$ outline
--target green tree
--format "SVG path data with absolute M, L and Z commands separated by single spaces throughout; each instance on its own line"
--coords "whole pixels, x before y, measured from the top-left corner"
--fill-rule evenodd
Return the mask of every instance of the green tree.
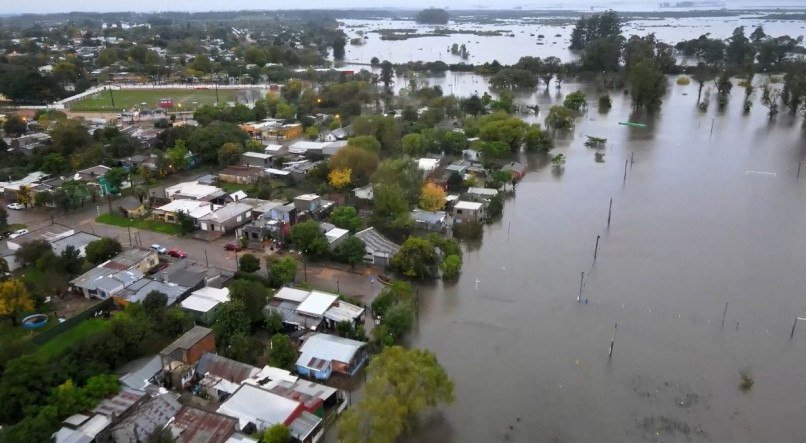
M 352 234 L 363 228 L 364 224 L 356 209 L 351 206 L 340 206 L 333 210 L 330 216 L 330 221 L 336 226 L 343 229 L 348 229 Z
M 60 268 L 70 275 L 78 275 L 82 267 L 84 260 L 79 250 L 72 245 L 67 245 L 64 250 L 60 254 Z
M 13 326 L 17 326 L 18 322 L 17 317 L 22 312 L 34 310 L 34 302 L 25 285 L 22 281 L 15 279 L 11 279 L 6 281 L 0 282 L 0 315 L 4 315 L 9 316 L 12 322 Z
M 462 260 L 460 256 L 456 255 L 449 255 L 443 259 L 443 260 L 440 264 L 440 269 L 442 272 L 444 279 L 455 279 L 459 274 L 461 270 L 462 264 Z
M 361 135 L 350 138 L 348 141 L 348 146 L 362 148 L 369 151 L 374 152 L 379 152 L 382 146 L 378 139 L 372 135 Z
M 5 121 L 3 123 L 3 129 L 5 133 L 12 137 L 18 137 L 26 133 L 28 128 L 26 120 L 20 116 L 16 114 L 12 114 L 7 116 Z
M 270 366 L 285 369 L 290 368 L 296 359 L 296 351 L 290 339 L 287 335 L 280 334 L 276 334 L 271 338 L 269 347 L 266 352 L 267 361 Z
M 347 410 L 343 415 L 339 425 L 339 441 L 344 442 L 371 441 L 375 443 L 393 443 L 409 426 L 414 417 L 426 410 L 442 403 L 449 404 L 454 401 L 454 384 L 444 369 L 438 362 L 435 355 L 429 351 L 417 349 L 407 350 L 399 346 L 387 347 L 371 361 L 367 369 L 368 375 L 364 398 L 354 407 Z
M 267 257 L 268 276 L 273 286 L 279 287 L 293 282 L 296 276 L 298 265 L 297 261 L 289 257 L 280 259 L 275 261 L 269 265 L 268 261 L 270 257 Z
M 425 143 L 424 139 L 422 135 L 418 133 L 413 133 L 403 136 L 401 143 L 404 153 L 410 156 L 415 157 L 419 157 L 425 153 Z
M 380 161 L 377 153 L 355 146 L 346 146 L 338 151 L 330 160 L 329 163 L 331 170 L 340 169 L 349 169 L 354 183 L 359 186 L 366 184 L 377 169 Z
M 377 170 L 372 179 L 376 186 L 385 185 L 398 186 L 403 193 L 409 205 L 414 205 L 418 203 L 423 183 L 423 176 L 416 162 L 407 157 L 401 158 L 393 158 L 387 159 L 380 163 Z
M 566 107 L 561 105 L 555 105 L 550 108 L 545 120 L 546 127 L 556 130 L 565 130 L 573 128 L 574 124 L 574 120 L 573 111 Z
M 51 146 L 54 151 L 66 158 L 78 150 L 89 147 L 93 142 L 92 138 L 86 129 L 79 120 L 71 119 L 56 122 L 56 124 L 50 133 L 51 137 Z
M 129 181 L 129 171 L 124 168 L 120 167 L 109 169 L 104 176 L 105 179 L 109 185 L 111 190 L 119 192 L 120 189 L 123 182 Z
M 279 119 L 292 119 L 296 118 L 296 114 L 297 112 L 296 108 L 292 105 L 285 102 L 281 102 L 277 104 L 275 117 Z
M 336 254 L 339 259 L 345 263 L 350 264 L 351 268 L 362 262 L 365 255 L 365 243 L 359 238 L 353 235 L 352 235 L 340 244 L 336 250 Z
M 100 239 L 89 243 L 85 249 L 85 256 L 89 262 L 95 265 L 102 263 L 112 258 L 122 252 L 122 245 L 115 239 L 108 237 L 104 237 Z
M 373 201 L 375 209 L 372 218 L 372 224 L 387 233 L 393 233 L 402 234 L 411 227 L 411 220 L 409 212 L 411 207 L 406 195 L 398 184 L 381 184 L 374 187 L 373 196 Z
M 15 252 L 15 256 L 16 260 L 21 267 L 25 267 L 35 263 L 44 256 L 49 254 L 53 254 L 52 246 L 49 242 L 43 239 L 37 239 L 22 244 Z
M 289 429 L 282 424 L 276 424 L 258 434 L 258 443 L 287 443 L 291 441 L 291 435 Z
M 547 131 L 542 130 L 539 124 L 533 124 L 526 128 L 524 138 L 524 142 L 526 151 L 529 152 L 544 154 L 548 153 L 553 147 L 553 140 Z
M 225 143 L 236 143 L 242 145 L 251 137 L 236 125 L 232 123 L 216 121 L 207 126 L 200 127 L 191 133 L 187 142 L 188 146 L 196 153 L 200 161 L 209 164 L 217 164 L 219 160 L 219 151 Z
M 6 232 L 8 228 L 8 212 L 5 207 L 1 206 L 0 207 L 0 233 Z
M 631 94 L 633 105 L 637 108 L 645 108 L 651 111 L 657 110 L 661 105 L 663 96 L 667 88 L 667 79 L 657 64 L 656 60 L 647 58 L 637 62 L 628 74 L 628 81 L 631 87 Z
M 578 111 L 586 106 L 586 101 L 585 94 L 581 91 L 577 91 L 566 95 L 562 105 L 574 111 Z
M 277 309 L 271 308 L 267 308 L 265 315 L 265 326 L 267 331 L 272 334 L 275 334 L 284 330 L 283 316 Z
M 67 163 L 64 157 L 60 154 L 55 152 L 49 154 L 44 157 L 42 165 L 42 170 L 50 174 L 58 174 L 64 172 L 67 168 Z
M 222 145 L 218 153 L 218 158 L 219 164 L 223 166 L 227 166 L 234 165 L 240 163 L 241 155 L 243 152 L 243 146 L 239 143 L 228 142 Z
M 163 292 L 155 290 L 151 290 L 146 296 L 143 301 L 143 309 L 148 316 L 153 319 L 157 319 L 162 316 L 167 307 L 168 300 L 168 296 Z
M 384 60 L 381 64 L 380 80 L 384 85 L 384 89 L 388 90 L 394 82 L 394 69 L 392 63 L 386 60 Z
M 329 243 L 319 227 L 319 223 L 314 220 L 310 220 L 294 225 L 291 230 L 291 239 L 296 248 L 301 251 L 307 256 L 317 258 L 323 257 L 329 252 Z
M 745 67 L 752 64 L 754 62 L 756 51 L 749 39 L 745 36 L 744 27 L 740 26 L 735 28 L 731 36 L 728 40 L 728 44 L 726 48 L 726 60 L 729 65 L 733 65 L 739 67 Z
M 409 237 L 401 246 L 400 250 L 390 259 L 390 268 L 412 278 L 417 278 L 421 279 L 434 277 L 438 259 L 433 245 L 428 240 L 418 237 Z
M 171 168 L 178 171 L 186 170 L 189 165 L 189 158 L 188 160 L 189 153 L 184 140 L 178 138 L 172 148 L 168 149 L 165 154 L 165 158 Z
M 245 252 L 239 259 L 239 264 L 238 269 L 243 272 L 250 273 L 257 272 L 260 268 L 260 262 L 258 258 L 251 254 Z
M 269 291 L 264 285 L 257 281 L 242 279 L 238 279 L 229 284 L 230 296 L 231 300 L 240 300 L 245 306 L 252 325 L 256 325 L 265 321 L 263 310 L 268 301 L 269 295 Z
M 449 19 L 449 13 L 443 9 L 439 8 L 428 8 L 418 12 L 415 16 L 415 20 L 419 23 L 423 24 L 442 25 L 447 24 Z
M 242 300 L 232 299 L 230 301 L 220 304 L 216 312 L 213 328 L 220 339 L 222 344 L 222 348 L 226 348 L 229 343 L 229 339 L 237 335 L 241 335 L 246 336 L 250 330 L 250 318 L 246 306 Z

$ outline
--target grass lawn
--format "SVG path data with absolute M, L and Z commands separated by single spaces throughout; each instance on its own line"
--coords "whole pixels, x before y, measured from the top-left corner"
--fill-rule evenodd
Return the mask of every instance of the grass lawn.
M 7 229 L 12 232 L 21 229 L 26 228 L 26 225 L 22 223 L 15 223 L 7 225 Z
M 34 355 L 43 359 L 48 359 L 63 352 L 76 342 L 95 334 L 109 327 L 109 321 L 102 318 L 92 318 L 84 321 L 72 328 L 58 335 L 38 348 Z
M 96 218 L 96 222 L 123 227 L 130 227 L 158 232 L 170 235 L 177 236 L 181 234 L 181 229 L 179 225 L 156 220 L 134 219 L 130 219 L 119 215 L 111 214 L 104 214 Z
M 69 104 L 69 109 L 76 112 L 89 111 L 121 111 L 139 107 L 156 108 L 161 99 L 173 99 L 174 106 L 171 111 L 176 112 L 180 110 L 192 110 L 204 104 L 213 104 L 217 102 L 215 89 L 174 89 L 138 90 L 115 90 L 111 93 L 114 98 L 114 107 L 109 91 L 105 91 L 82 98 Z M 221 102 L 234 101 L 239 90 L 219 89 L 218 95 Z

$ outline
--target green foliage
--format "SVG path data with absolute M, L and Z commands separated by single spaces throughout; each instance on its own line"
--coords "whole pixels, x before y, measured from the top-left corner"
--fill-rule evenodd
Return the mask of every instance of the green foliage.
M 37 262 L 41 258 L 47 254 L 53 254 L 51 244 L 45 240 L 39 239 L 23 243 L 17 251 L 15 251 L 15 256 L 16 260 L 20 265 L 22 267 L 28 266 Z
M 241 145 L 251 138 L 248 134 L 240 129 L 236 124 L 224 122 L 214 122 L 209 125 L 198 128 L 192 132 L 187 141 L 188 146 L 195 152 L 201 162 L 209 164 L 217 164 L 219 160 L 219 150 L 227 143 L 235 143 Z
M 259 443 L 287 443 L 291 441 L 291 435 L 289 429 L 282 424 L 276 424 L 260 433 L 256 436 Z
M 269 291 L 264 285 L 256 281 L 241 279 L 237 279 L 229 284 L 230 296 L 231 300 L 237 300 L 244 304 L 252 325 L 255 325 L 265 320 L 263 309 L 268 301 Z
M 85 255 L 87 260 L 91 263 L 96 265 L 104 262 L 119 254 L 123 249 L 121 244 L 115 239 L 108 237 L 104 237 L 88 244 L 85 249 Z
M 562 105 L 555 105 L 550 108 L 545 121 L 546 127 L 558 130 L 567 130 L 573 128 L 574 124 L 574 115 L 572 110 Z
M 503 209 L 503 196 L 499 193 L 490 199 L 487 209 L 487 214 L 490 219 L 494 219 L 502 215 Z
M 330 160 L 329 163 L 331 170 L 345 168 L 351 170 L 353 183 L 360 186 L 366 184 L 377 169 L 380 161 L 377 153 L 360 147 L 349 145 L 339 150 Z
M 524 142 L 526 151 L 529 152 L 544 154 L 548 153 L 553 147 L 553 141 L 549 133 L 541 128 L 539 124 L 533 124 L 526 128 L 524 138 Z
M 290 369 L 297 357 L 295 348 L 290 339 L 287 335 L 279 334 L 275 334 L 270 341 L 270 345 L 266 352 L 269 365 L 277 368 Z
M 423 185 L 423 177 L 421 172 L 418 168 L 417 163 L 408 157 L 394 158 L 387 159 L 381 162 L 373 178 L 373 183 L 375 183 L 377 188 L 383 185 L 388 185 L 397 186 L 403 193 L 409 205 L 416 205 L 419 200 L 421 189 Z
M 456 255 L 450 255 L 445 257 L 440 265 L 440 269 L 442 272 L 444 279 L 453 279 L 457 278 L 461 271 L 462 264 L 462 260 L 460 256 Z
M 218 152 L 218 163 L 223 166 L 229 166 L 234 165 L 240 163 L 241 155 L 243 152 L 243 144 L 238 143 L 229 142 L 222 145 Z
M 178 171 L 186 170 L 189 165 L 189 161 L 188 157 L 189 153 L 184 140 L 180 139 L 176 141 L 174 146 L 166 151 L 165 158 L 168 163 L 168 166 Z
M 358 135 L 360 136 L 353 137 L 348 140 L 348 146 L 358 147 L 372 152 L 379 152 L 381 149 L 381 144 L 375 136 L 371 135 Z
M 565 98 L 562 105 L 574 111 L 578 111 L 586 106 L 586 101 L 585 94 L 581 91 L 575 91 L 575 92 L 568 94 Z
M 554 168 L 563 168 L 566 162 L 566 157 L 562 154 L 558 154 L 553 157 L 552 156 L 551 162 Z
M 352 234 L 363 228 L 364 222 L 358 214 L 358 212 L 353 206 L 340 206 L 333 210 L 330 216 L 330 221 L 336 226 L 343 229 L 348 229 Z
M 403 150 L 404 154 L 414 157 L 419 157 L 425 153 L 425 141 L 422 135 L 418 133 L 411 133 L 406 135 L 402 138 L 401 143 Z
M 605 112 L 611 108 L 612 106 L 612 102 L 610 96 L 606 94 L 599 96 L 598 103 L 598 107 L 600 112 Z
M 15 137 L 19 137 L 27 132 L 27 122 L 20 116 L 16 114 L 8 115 L 3 123 L 3 129 L 5 133 L 11 136 Z
M 284 258 L 274 261 L 269 265 L 269 257 L 266 257 L 267 262 L 268 274 L 272 286 L 279 287 L 293 282 L 296 276 L 298 266 L 298 262 L 292 258 Z
M 443 9 L 439 8 L 428 8 L 418 12 L 415 16 L 416 23 L 437 25 L 444 24 L 448 24 L 449 16 L 448 12 Z
M 320 258 L 326 256 L 329 251 L 329 243 L 319 227 L 319 223 L 314 220 L 310 220 L 294 225 L 291 230 L 291 240 L 295 247 L 307 256 L 314 258 Z
M 67 163 L 65 159 L 61 154 L 55 152 L 49 154 L 45 156 L 43 160 L 41 169 L 45 172 L 52 174 L 58 174 L 63 172 L 67 170 Z
M 166 294 L 157 290 L 153 290 L 147 294 L 142 304 L 145 312 L 152 318 L 159 318 L 164 312 L 167 306 L 168 298 Z
M 231 338 L 239 334 L 245 336 L 249 333 L 251 320 L 245 304 L 242 300 L 232 299 L 220 305 L 217 310 L 213 326 L 221 344 L 221 348 L 226 348 Z
M 182 235 L 189 235 L 197 229 L 195 223 L 194 219 L 188 214 L 184 211 L 176 211 L 176 219 Z
M 339 442 L 371 441 L 377 443 L 393 443 L 408 427 L 410 423 L 419 413 L 443 403 L 449 404 L 454 401 L 454 383 L 430 351 L 417 349 L 407 350 L 399 346 L 386 348 L 372 360 L 367 369 L 368 375 L 364 398 L 355 406 L 344 413 L 339 425 Z
M 351 235 L 338 246 L 336 250 L 336 257 L 343 262 L 349 264 L 353 267 L 362 262 L 365 254 L 365 243 L 359 238 L 353 235 Z
M 401 246 L 400 250 L 390 259 L 390 268 L 403 274 L 409 277 L 422 279 L 429 278 L 434 278 L 436 274 L 436 267 L 438 263 L 438 258 L 434 249 L 434 245 L 426 239 L 418 237 L 409 237 Z
M 510 116 L 501 112 L 479 118 L 480 127 L 479 132 L 480 139 L 487 142 L 501 142 L 506 143 L 512 152 L 516 152 L 520 147 L 523 142 L 527 126 L 528 125 L 519 118 Z
M 265 326 L 267 331 L 272 334 L 275 334 L 284 330 L 283 316 L 279 311 L 273 308 L 268 308 L 265 315 Z
M 239 264 L 238 269 L 243 272 L 250 273 L 257 272 L 260 268 L 260 262 L 258 258 L 251 254 L 245 253 L 239 257 Z
M 119 193 L 120 188 L 123 182 L 128 181 L 129 177 L 129 172 L 124 168 L 117 167 L 119 168 L 112 168 L 104 175 L 104 179 L 108 182 L 111 190 L 115 193 Z
M 372 225 L 385 232 L 390 234 L 394 232 L 402 233 L 410 229 L 412 223 L 409 212 L 411 207 L 409 202 L 400 186 L 396 184 L 382 184 L 374 187 L 373 199 L 375 210 L 372 217 Z

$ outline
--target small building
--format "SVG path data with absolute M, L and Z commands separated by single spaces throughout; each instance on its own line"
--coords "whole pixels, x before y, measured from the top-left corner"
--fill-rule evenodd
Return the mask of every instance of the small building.
M 194 225 L 198 227 L 200 218 L 204 217 L 223 207 L 210 202 L 194 200 L 176 199 L 165 205 L 156 208 L 152 211 L 153 217 L 163 220 L 170 223 L 178 223 L 178 213 L 181 212 L 187 215 L 194 220 Z
M 478 202 L 458 201 L 453 208 L 454 223 L 461 223 L 467 221 L 481 222 L 486 218 L 485 209 L 483 203 Z
M 320 226 L 328 242 L 330 250 L 333 251 L 345 240 L 349 237 L 349 230 L 344 229 L 336 227 L 328 223 L 321 223 Z
M 456 173 L 464 179 L 466 173 L 470 165 L 467 161 L 461 160 L 457 160 L 446 167 L 445 169 L 448 174 Z
M 80 256 L 85 256 L 86 246 L 90 243 L 101 239 L 101 237 L 84 232 L 78 232 L 74 234 L 51 242 L 52 249 L 55 255 L 60 256 L 63 251 L 68 247 L 71 246 L 78 251 Z
M 122 271 L 136 270 L 143 274 L 147 272 L 158 264 L 159 260 L 157 252 L 151 249 L 135 247 L 126 249 L 108 261 L 100 265 L 102 267 Z
M 105 180 L 105 175 L 112 169 L 103 165 L 96 165 L 76 172 L 73 178 L 74 180 L 83 182 L 97 189 L 101 197 L 111 194 L 116 194 L 120 192 L 120 190 L 112 186 L 109 182 Z
M 238 419 L 220 414 L 206 411 L 190 406 L 184 406 L 170 422 L 169 426 L 176 443 L 228 443 L 238 427 Z
M 190 292 L 190 288 L 173 283 L 168 283 L 148 278 L 142 278 L 114 294 L 114 299 L 118 305 L 123 306 L 133 302 L 143 302 L 149 293 L 154 291 L 163 293 L 167 296 L 166 305 L 170 306 L 183 298 Z
M 322 207 L 322 200 L 320 196 L 316 194 L 302 194 L 294 198 L 293 204 L 297 208 L 298 212 L 309 212 L 313 214 L 317 213 Z
M 442 211 L 431 212 L 418 209 L 416 209 L 411 212 L 411 218 L 415 228 L 422 230 L 436 232 L 444 232 L 448 226 L 448 217 L 446 212 Z
M 334 372 L 349 376 L 353 376 L 368 360 L 369 354 L 366 348 L 366 343 L 333 335 L 317 333 L 313 333 L 306 338 L 300 349 L 301 354 L 295 365 L 297 372 L 304 376 L 314 377 L 321 380 L 328 379 Z
M 297 218 L 297 211 L 296 207 L 293 203 L 289 203 L 289 204 L 278 206 L 271 209 L 270 213 L 270 217 L 272 220 L 276 220 L 288 225 L 292 225 L 296 224 Z
M 323 149 L 329 143 L 322 142 L 302 140 L 294 143 L 289 146 L 288 152 L 292 154 L 305 155 L 323 155 Z
M 215 336 L 211 329 L 197 325 L 163 349 L 159 354 L 161 359 L 163 368 L 167 368 L 171 363 L 176 362 L 182 363 L 188 365 L 193 365 L 197 363 L 204 353 L 210 352 L 215 354 L 216 350 Z
M 490 200 L 494 197 L 498 195 L 498 190 L 490 188 L 470 187 L 466 193 L 467 197 L 475 201 L 482 202 L 486 202 Z
M 256 182 L 266 174 L 265 167 L 249 166 L 230 166 L 219 172 L 219 181 L 224 182 L 240 184 L 251 184 Z
M 72 290 L 80 293 L 87 298 L 94 298 L 104 300 L 117 294 L 122 291 L 127 287 L 144 278 L 144 274 L 136 270 L 119 270 L 101 265 L 90 270 L 69 282 Z
M 51 244 L 56 241 L 61 239 L 75 235 L 75 231 L 73 228 L 59 224 L 53 224 L 43 228 L 37 229 L 15 238 L 9 238 L 5 241 L 9 249 L 15 251 L 19 249 L 23 244 L 39 240 L 44 240 Z
M 201 184 L 196 181 L 179 183 L 165 188 L 165 197 L 171 200 L 183 199 L 204 201 L 209 202 L 214 202 L 218 203 L 222 201 L 226 193 L 216 186 Z
M 418 169 L 423 172 L 427 173 L 436 169 L 439 163 L 439 159 L 429 158 L 421 158 L 417 160 L 418 162 Z
M 138 364 L 132 371 L 126 373 L 119 378 L 121 385 L 133 389 L 144 391 L 151 387 L 156 387 L 160 385 L 159 381 L 163 367 L 162 366 L 161 359 L 157 354 Z
M 353 189 L 354 196 L 359 200 L 372 201 L 374 197 L 374 189 L 372 184 L 369 184 L 363 187 Z
M 223 233 L 230 232 L 252 220 L 252 206 L 242 203 L 230 203 L 225 206 L 211 213 L 199 218 L 199 228 L 204 231 L 219 232 Z
M 63 420 L 62 427 L 52 436 L 55 443 L 79 443 L 101 441 L 103 436 L 107 431 L 112 422 L 111 418 L 103 414 L 94 414 L 90 415 L 80 414 L 76 414 Z
M 334 329 L 339 322 L 349 322 L 356 326 L 363 323 L 364 308 L 360 307 L 339 299 L 338 295 L 317 291 L 310 291 L 287 287 L 283 287 L 273 296 L 264 310 L 268 312 L 274 310 L 282 314 L 284 324 L 295 329 L 307 329 L 316 330 L 323 326 L 327 328 Z
M 219 305 L 230 300 L 229 293 L 229 289 L 223 288 L 204 287 L 193 292 L 181 302 L 182 309 L 188 312 L 199 322 L 209 325 L 214 321 L 216 311 Z
M 260 432 L 277 424 L 281 424 L 289 428 L 292 436 L 297 441 L 304 443 L 313 442 L 315 437 L 322 429 L 322 419 L 304 409 L 303 404 L 298 401 L 273 393 L 260 387 L 249 384 L 243 384 L 218 408 L 217 413 L 238 419 L 238 429 L 247 433 Z
M 503 171 L 510 172 L 513 178 L 517 180 L 522 179 L 526 172 L 526 165 L 522 163 L 518 162 L 511 162 L 500 169 Z
M 371 227 L 355 233 L 356 237 L 360 238 L 365 244 L 365 253 L 364 262 L 375 265 L 382 266 L 388 266 L 390 260 L 399 250 L 401 247 L 385 237 L 373 227 Z
M 240 362 L 215 354 L 209 353 L 205 353 L 201 358 L 196 366 L 195 373 L 195 379 L 199 381 L 198 386 L 210 397 L 220 402 L 232 395 L 245 380 L 252 378 L 261 371 L 256 367 Z
M 244 152 L 241 157 L 241 161 L 244 165 L 265 168 L 271 167 L 271 160 L 273 156 L 269 154 L 249 151 L 251 152 Z

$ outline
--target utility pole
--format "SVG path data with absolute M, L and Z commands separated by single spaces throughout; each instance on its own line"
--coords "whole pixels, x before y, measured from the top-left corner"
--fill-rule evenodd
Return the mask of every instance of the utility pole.
M 726 314 L 728 307 L 729 302 L 726 302 L 725 307 L 723 312 L 723 316 L 721 324 L 723 328 L 724 327 L 725 317 L 726 319 Z
M 610 225 L 611 221 L 612 209 L 612 205 L 613 201 L 612 196 L 610 199 L 608 215 L 607 222 L 608 228 Z
M 209 263 L 208 258 L 207 251 L 208 250 L 204 249 L 205 258 L 206 266 L 207 267 L 209 268 Z
M 617 324 L 616 322 L 614 329 L 613 335 L 612 337 L 610 346 L 609 351 L 609 358 L 612 358 L 612 356 L 614 345 L 617 328 Z
M 625 159 L 625 164 L 624 171 L 623 182 L 626 182 L 627 171 L 627 167 L 629 162 L 629 159 Z
M 597 233 L 596 240 L 594 255 L 594 262 L 596 261 L 598 253 L 598 248 L 600 237 Z
M 127 225 L 127 229 L 128 233 L 129 243 L 130 247 L 134 246 L 132 245 L 131 230 L 129 225 Z
M 792 340 L 794 336 L 795 328 L 797 324 L 798 321 L 806 321 L 806 318 L 796 317 L 795 321 L 792 328 L 790 336 L 790 340 Z
M 801 172 L 802 161 L 799 161 L 798 166 L 796 180 L 799 180 L 800 170 Z
M 114 109 L 115 105 L 113 92 L 113 88 L 111 84 L 109 87 L 109 92 L 112 106 Z
M 307 277 L 307 263 L 304 257 L 303 258 L 304 276 L 306 284 L 308 282 Z

